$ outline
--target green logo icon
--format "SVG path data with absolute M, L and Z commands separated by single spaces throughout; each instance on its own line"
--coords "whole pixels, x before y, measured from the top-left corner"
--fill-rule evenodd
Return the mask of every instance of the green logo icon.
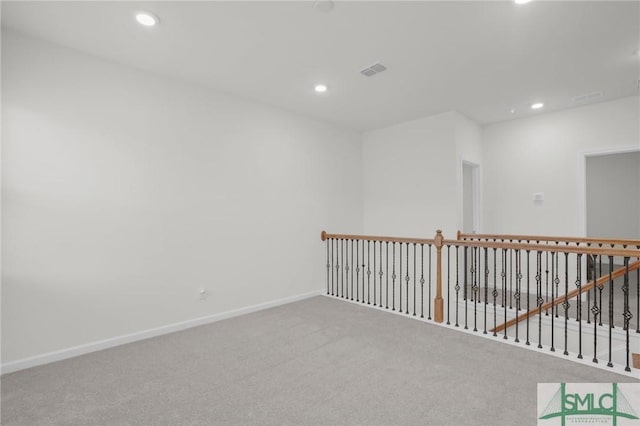
M 617 426 L 617 418 L 638 419 L 637 415 L 631 405 L 619 389 L 617 384 L 613 382 L 611 393 L 566 393 L 566 383 L 561 383 L 560 387 L 551 400 L 540 417 L 541 420 L 560 417 L 562 426 L 565 426 L 566 418 L 570 416 L 605 416 L 612 417 L 613 425 Z

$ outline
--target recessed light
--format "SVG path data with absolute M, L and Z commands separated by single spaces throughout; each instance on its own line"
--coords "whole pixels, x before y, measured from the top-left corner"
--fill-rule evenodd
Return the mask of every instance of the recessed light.
M 334 4 L 333 0 L 315 0 L 313 4 L 314 9 L 325 13 L 329 12 L 334 9 Z
M 511 109 L 510 112 L 512 114 L 514 114 L 516 111 L 516 109 Z
M 536 109 L 540 109 L 544 107 L 544 104 L 540 102 L 539 102 L 531 105 L 531 109 L 538 110 Z
M 525 4 L 530 2 L 532 0 L 514 0 L 514 3 L 517 4 Z
M 155 26 L 158 22 L 159 20 L 157 16 L 149 12 L 138 12 L 135 17 L 138 23 L 139 23 L 144 26 L 150 27 Z
M 322 84 L 317 84 L 314 88 L 315 92 L 320 93 L 325 93 L 327 90 L 328 89 L 326 85 Z

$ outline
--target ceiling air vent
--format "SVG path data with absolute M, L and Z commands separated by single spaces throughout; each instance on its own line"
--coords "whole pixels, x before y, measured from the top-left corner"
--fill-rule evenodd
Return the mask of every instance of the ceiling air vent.
M 370 77 L 386 70 L 387 68 L 383 65 L 379 63 L 370 66 L 360 71 L 361 74 L 365 76 Z
M 576 103 L 580 103 L 589 102 L 597 99 L 602 97 L 603 96 L 603 92 L 601 91 L 597 91 L 599 92 L 594 92 L 577 96 L 572 99 Z

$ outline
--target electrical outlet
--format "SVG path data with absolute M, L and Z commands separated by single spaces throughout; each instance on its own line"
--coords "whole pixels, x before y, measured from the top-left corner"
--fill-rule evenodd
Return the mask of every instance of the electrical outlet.
M 199 299 L 202 300 L 206 300 L 208 295 L 207 289 L 205 288 L 200 288 L 198 289 Z

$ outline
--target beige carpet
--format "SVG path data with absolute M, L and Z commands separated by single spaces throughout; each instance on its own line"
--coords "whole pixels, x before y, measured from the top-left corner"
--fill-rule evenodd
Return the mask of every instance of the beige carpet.
M 578 364 L 342 301 L 321 296 L 252 314 L 7 375 L 2 378 L 2 425 L 13 425 L 304 425 L 508 425 L 536 423 L 536 383 L 541 382 L 629 382 L 628 378 Z

